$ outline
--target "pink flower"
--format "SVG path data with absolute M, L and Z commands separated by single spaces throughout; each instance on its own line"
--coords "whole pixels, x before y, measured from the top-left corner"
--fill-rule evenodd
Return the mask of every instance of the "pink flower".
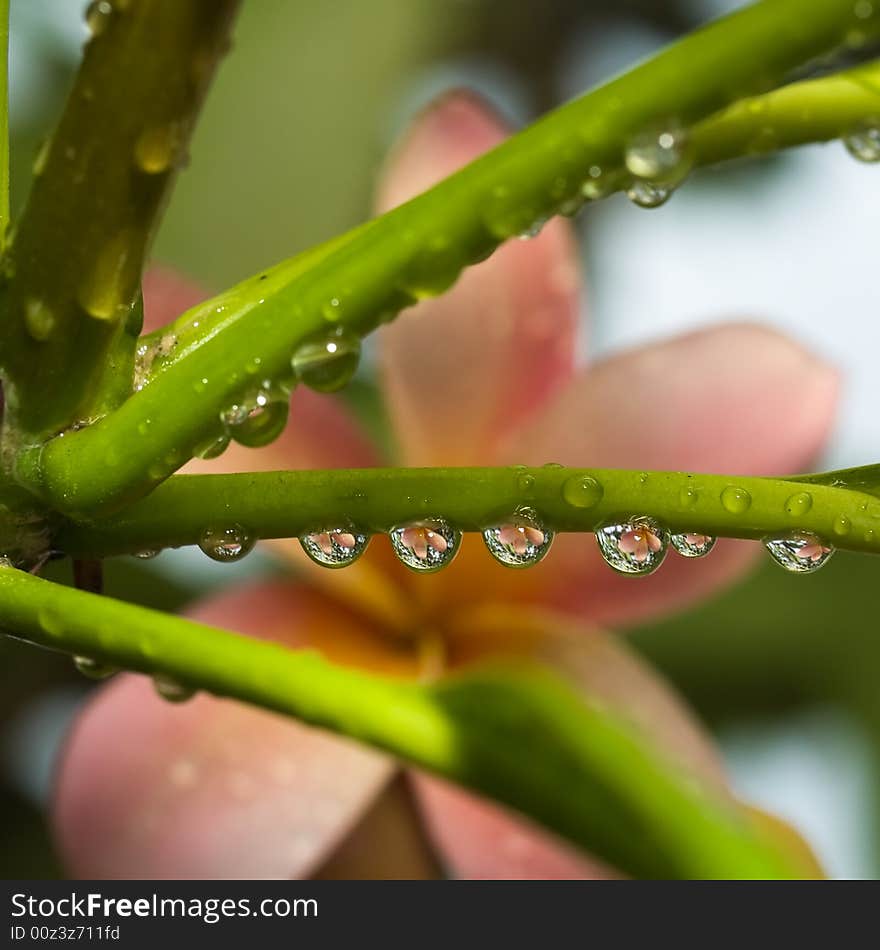
M 381 382 L 404 465 L 544 464 L 775 474 L 804 468 L 822 444 L 831 423 L 837 384 L 834 371 L 777 333 L 749 324 L 724 325 L 614 356 L 582 369 L 574 361 L 580 282 L 570 225 L 557 219 L 532 241 L 510 243 L 462 277 L 450 294 L 421 304 L 380 331 Z M 586 877 L 610 872 L 526 820 L 426 775 L 406 773 L 384 755 L 258 709 L 203 695 L 180 707 L 159 700 L 144 677 L 123 674 L 101 689 L 78 720 L 59 770 L 55 820 L 59 848 L 73 874 L 95 877 L 435 876 L 442 868 L 462 877 Z M 621 713 L 706 786 L 730 795 L 717 754 L 678 698 L 601 624 L 622 625 L 684 605 L 742 574 L 758 545 L 722 541 L 706 560 L 669 559 L 658 573 L 640 580 L 609 571 L 590 535 L 560 535 L 545 561 L 525 571 L 511 571 L 492 560 L 478 535 L 465 535 L 457 561 L 435 575 L 417 576 L 396 562 L 387 539 L 377 537 L 357 563 L 338 572 L 321 569 L 302 555 L 294 541 L 273 543 L 273 549 L 296 562 L 297 574 L 233 587 L 191 608 L 191 617 L 298 648 L 316 648 L 333 660 L 396 676 L 425 678 L 500 653 L 542 660 Z M 391 157 L 380 191 L 379 207 L 395 205 L 500 141 L 505 130 L 472 96 L 455 94 L 422 113 Z M 199 470 L 352 467 L 380 464 L 380 456 L 338 399 L 299 389 L 293 394 L 290 427 L 275 444 L 259 450 L 231 450 Z M 150 322 L 157 327 L 196 301 L 194 290 L 173 275 L 157 273 L 146 282 Z M 427 528 L 412 528 L 405 541 L 419 557 L 444 540 Z M 653 533 L 636 531 L 624 542 L 643 558 L 657 541 Z M 512 547 L 542 543 L 543 532 L 512 527 Z
M 622 534 L 618 542 L 618 547 L 621 552 L 632 556 L 634 560 L 641 564 L 648 560 L 651 555 L 657 553 L 662 547 L 662 543 L 659 537 L 646 526 L 642 525 L 637 525 Z

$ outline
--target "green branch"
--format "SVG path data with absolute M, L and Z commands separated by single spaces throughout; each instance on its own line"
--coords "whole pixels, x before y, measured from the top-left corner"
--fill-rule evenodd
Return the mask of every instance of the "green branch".
M 182 4 L 158 0 L 132 0 L 126 3 L 94 5 L 87 18 L 93 34 L 59 124 L 44 155 L 38 161 L 34 183 L 8 252 L 0 304 L 7 317 L 0 327 L 0 356 L 6 401 L 4 448 L 6 459 L 21 445 L 53 435 L 64 427 L 96 417 L 130 394 L 135 342 L 141 327 L 135 305 L 145 256 L 176 172 L 185 162 L 191 128 L 218 59 L 228 46 L 228 30 L 239 0 L 188 0 Z
M 197 446 L 218 434 L 220 411 L 240 402 L 264 378 L 281 387 L 291 384 L 290 357 L 298 345 L 342 327 L 361 336 L 419 298 L 444 292 L 466 265 L 484 259 L 501 242 L 579 200 L 591 169 L 619 169 L 624 149 L 635 136 L 659 122 L 694 123 L 739 98 L 782 81 L 793 68 L 844 43 L 854 29 L 871 36 L 880 29 L 880 10 L 861 20 L 851 0 L 812 0 L 806 17 L 801 0 L 764 0 L 687 37 L 636 69 L 551 114 L 427 192 L 337 242 L 273 268 L 185 315 L 171 330 L 162 353 L 152 353 L 152 379 L 108 417 L 80 431 L 21 454 L 16 474 L 61 510 L 82 517 L 119 508 L 152 489 L 193 454 Z
M 555 531 L 593 531 L 597 526 L 635 516 L 650 516 L 672 531 L 756 539 L 797 530 L 811 533 L 842 549 L 880 553 L 880 499 L 861 492 L 819 483 L 806 488 L 796 481 L 682 473 L 588 469 L 504 467 L 498 468 L 329 470 L 218 475 L 174 476 L 148 496 L 114 517 L 88 525 L 63 524 L 52 539 L 58 549 L 75 557 L 100 557 L 120 553 L 196 544 L 206 527 L 240 524 L 256 538 L 281 538 L 352 525 L 368 533 L 387 533 L 396 525 L 427 518 L 443 518 L 462 530 L 475 531 L 501 523 L 522 506 L 533 508 Z
M 10 568 L 0 568 L 0 626 L 34 642 L 140 672 L 169 676 L 184 685 L 252 703 L 352 737 L 492 797 L 527 814 L 626 873 L 641 877 L 754 878 L 796 877 L 809 872 L 730 803 L 717 798 L 662 759 L 649 742 L 599 706 L 586 703 L 559 679 L 535 668 L 487 669 L 421 687 L 332 666 L 313 651 L 296 651 L 53 584 Z

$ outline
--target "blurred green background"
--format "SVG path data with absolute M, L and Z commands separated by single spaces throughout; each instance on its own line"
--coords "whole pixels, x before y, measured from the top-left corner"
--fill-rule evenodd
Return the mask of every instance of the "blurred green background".
M 244 6 L 231 54 L 220 70 L 154 253 L 216 291 L 268 264 L 356 224 L 369 213 L 372 182 L 388 145 L 408 115 L 446 85 L 465 83 L 483 90 L 515 120 L 525 121 L 664 40 L 704 19 L 721 3 L 594 0 L 330 0 L 326 3 L 250 0 Z M 749 796 L 785 813 L 807 833 L 834 874 L 874 877 L 880 865 L 875 767 L 880 740 L 880 640 L 873 617 L 871 592 L 880 568 L 872 559 L 838 555 L 822 573 L 810 579 L 791 577 L 767 564 L 745 583 L 686 615 L 634 632 L 635 643 L 672 679 L 718 733 L 737 782 Z M 0 750 L 2 757 L 0 870 L 5 878 L 60 876 L 43 817 L 51 763 L 72 711 L 90 688 L 61 657 L 1 639 Z M 26 193 L 32 160 L 61 106 L 83 37 L 81 0 L 12 0 L 14 204 Z M 108 565 L 107 589 L 116 596 L 171 609 L 209 586 L 228 583 L 238 569 L 163 558 L 152 564 L 117 558 Z M 784 158 L 702 179 L 698 186 L 722 193 L 732 185 L 761 189 L 786 167 Z M 608 298 L 610 278 L 588 250 L 602 221 L 587 213 L 577 222 L 585 235 L 585 260 L 598 301 Z M 68 581 L 69 566 L 56 563 L 50 575 Z M 368 367 L 356 391 L 371 392 Z M 239 570 L 272 569 L 260 561 Z

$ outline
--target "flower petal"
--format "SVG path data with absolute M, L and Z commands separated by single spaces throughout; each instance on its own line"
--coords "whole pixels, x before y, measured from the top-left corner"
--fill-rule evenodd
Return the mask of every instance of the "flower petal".
M 839 378 L 833 369 L 784 336 L 755 324 L 731 324 L 693 333 L 608 359 L 578 376 L 556 400 L 512 438 L 503 452 L 504 459 L 533 465 L 553 461 L 571 465 L 764 475 L 779 475 L 803 469 L 817 455 L 829 433 L 834 415 Z M 654 576 L 634 580 L 607 570 L 594 542 L 576 535 L 559 535 L 550 559 L 553 569 L 540 596 L 603 623 L 619 624 L 685 604 L 732 580 L 747 568 L 758 546 L 747 542 L 721 541 L 710 557 L 696 561 L 671 557 Z
M 309 875 L 353 828 L 395 771 L 393 763 L 377 753 L 276 715 L 223 699 L 201 696 L 179 706 L 160 701 L 145 678 L 125 674 L 98 692 L 73 729 L 60 767 L 54 819 L 60 851 L 69 869 L 78 876 L 97 878 L 282 878 Z M 394 672 L 412 674 L 403 661 L 371 643 L 371 635 L 354 616 L 293 585 L 262 584 L 209 601 L 193 613 L 200 620 L 283 641 L 293 647 L 314 646 L 316 636 L 333 647 L 334 658 L 369 666 L 382 662 Z
M 534 240 L 508 242 L 488 260 L 467 270 L 453 289 L 441 297 L 421 303 L 380 331 L 381 364 L 389 407 L 406 465 L 477 464 L 490 460 L 493 446 L 514 422 L 525 417 L 557 391 L 572 372 L 574 337 L 577 322 L 579 275 L 569 224 L 555 219 Z M 456 93 L 446 96 L 422 114 L 392 155 L 378 197 L 383 210 L 402 202 L 503 140 L 507 130 L 480 100 L 470 94 Z

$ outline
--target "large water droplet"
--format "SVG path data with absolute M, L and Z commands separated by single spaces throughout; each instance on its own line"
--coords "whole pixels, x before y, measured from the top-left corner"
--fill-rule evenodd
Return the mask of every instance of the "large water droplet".
M 181 683 L 172 677 L 165 674 L 155 674 L 152 679 L 154 687 L 158 695 L 167 701 L 177 703 L 186 701 L 192 698 L 195 694 L 196 690 Z
M 790 496 L 785 503 L 785 509 L 786 513 L 793 517 L 799 517 L 808 513 L 812 506 L 812 497 L 810 493 L 806 492 L 799 492 Z
M 78 672 L 89 678 L 98 680 L 105 679 L 115 674 L 119 670 L 115 667 L 90 657 L 78 655 L 73 657 L 73 663 Z
M 626 192 L 627 196 L 632 202 L 640 207 L 650 209 L 659 207 L 667 201 L 672 193 L 672 189 L 664 186 L 656 185 L 644 180 L 635 180 L 628 188 Z
M 408 567 L 419 572 L 430 572 L 438 570 L 451 562 L 458 552 L 462 533 L 440 519 L 430 519 L 394 528 L 389 535 L 393 549 L 400 561 Z
M 547 555 L 555 533 L 545 526 L 533 510 L 525 508 L 518 510 L 510 521 L 486 529 L 482 532 L 487 548 L 494 558 L 502 564 L 512 567 L 527 567 L 538 563 Z
M 119 319 L 127 314 L 132 303 L 131 296 L 135 288 L 141 240 L 133 231 L 124 229 L 108 241 L 96 256 L 92 265 L 84 275 L 78 290 L 78 302 L 90 316 L 98 320 L 107 321 Z
M 110 0 L 93 0 L 88 5 L 85 12 L 85 22 L 93 38 L 101 35 L 108 27 L 113 11 L 113 6 Z
M 810 573 L 816 571 L 825 564 L 833 552 L 833 548 L 825 544 L 814 534 L 807 532 L 798 532 L 775 538 L 766 538 L 763 542 L 774 561 L 786 570 L 795 573 Z
M 333 392 L 345 386 L 356 372 L 361 352 L 361 340 L 356 336 L 342 330 L 316 341 L 305 342 L 298 347 L 294 353 L 291 362 L 292 370 L 304 384 L 319 392 Z
M 562 494 L 565 501 L 573 507 L 584 509 L 595 507 L 603 497 L 604 489 L 600 482 L 592 476 L 572 476 L 563 483 Z
M 751 504 L 751 497 L 749 493 L 746 489 L 736 486 L 726 486 L 722 491 L 720 497 L 721 502 L 724 508 L 731 513 L 736 514 L 741 514 L 748 510 Z
M 199 546 L 204 553 L 214 560 L 221 562 L 231 562 L 239 560 L 248 554 L 252 549 L 256 540 L 244 527 L 237 523 L 232 525 L 210 526 L 204 530 L 199 541 Z
M 177 122 L 168 122 L 147 128 L 139 136 L 134 147 L 134 162 L 142 172 L 152 175 L 166 172 L 176 164 L 182 140 L 182 130 Z
M 670 541 L 674 549 L 682 556 L 692 558 L 702 557 L 710 553 L 716 542 L 716 537 L 697 533 L 676 533 L 671 535 Z
M 41 300 L 32 298 L 27 300 L 24 307 L 26 328 L 30 336 L 36 341 L 44 342 L 51 336 L 56 324 L 55 316 L 52 310 Z
M 880 161 L 880 123 L 875 122 L 868 124 L 863 124 L 852 130 L 844 137 L 843 142 L 848 152 L 859 161 L 872 163 Z
M 625 522 L 602 526 L 596 530 L 596 538 L 605 561 L 615 570 L 621 573 L 632 575 L 647 575 L 656 570 L 662 562 L 667 551 L 668 535 L 666 531 L 651 519 L 639 517 Z
M 301 536 L 299 540 L 305 552 L 313 561 L 322 566 L 333 568 L 345 567 L 357 560 L 365 551 L 369 541 L 369 536 L 348 527 L 330 529 Z
M 254 395 L 230 407 L 222 414 L 221 419 L 227 427 L 229 436 L 240 444 L 249 447 L 260 447 L 268 444 L 276 439 L 286 426 L 289 412 L 289 402 L 278 393 L 265 387 Z
M 628 170 L 638 179 L 646 180 L 655 184 L 673 186 L 681 182 L 693 164 L 686 131 L 679 128 L 665 128 L 667 129 L 647 131 L 635 137 L 625 151 L 625 163 Z

